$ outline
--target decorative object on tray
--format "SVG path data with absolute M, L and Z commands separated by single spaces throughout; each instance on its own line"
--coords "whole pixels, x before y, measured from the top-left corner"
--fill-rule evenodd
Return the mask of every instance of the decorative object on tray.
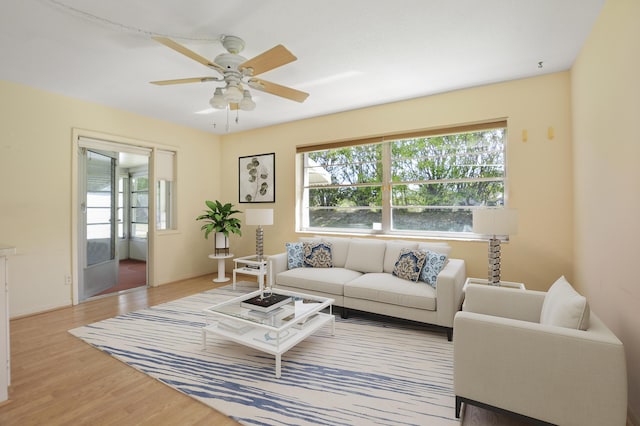
M 501 249 L 499 236 L 504 236 L 515 235 L 517 232 L 517 210 L 504 208 L 482 208 L 473 210 L 473 232 L 477 234 L 486 235 L 490 236 L 489 240 L 488 259 L 488 280 L 490 284 L 499 285 L 500 281 L 500 253 Z
M 262 226 L 265 225 L 273 225 L 273 209 L 247 209 L 245 212 L 245 221 L 247 225 L 258 225 L 256 232 L 256 250 L 257 260 L 262 262 L 264 253 L 263 248 L 263 240 L 264 232 Z
M 262 202 L 271 203 L 275 202 L 275 153 L 271 153 L 249 156 L 239 157 L 239 203 L 260 203 Z
M 215 255 L 223 254 L 229 256 L 229 233 L 233 233 L 242 236 L 240 219 L 232 217 L 234 214 L 241 213 L 241 211 L 233 209 L 233 205 L 230 203 L 223 204 L 217 200 L 215 202 L 206 200 L 205 203 L 209 209 L 195 219 L 198 221 L 202 220 L 206 223 L 200 227 L 205 233 L 205 238 L 208 239 L 208 235 L 213 231 L 215 234 Z
M 292 297 L 283 295 L 271 293 L 267 296 L 263 296 L 259 295 L 246 300 L 241 303 L 241 306 L 254 310 L 257 310 L 263 312 L 269 312 L 274 310 L 290 302 Z

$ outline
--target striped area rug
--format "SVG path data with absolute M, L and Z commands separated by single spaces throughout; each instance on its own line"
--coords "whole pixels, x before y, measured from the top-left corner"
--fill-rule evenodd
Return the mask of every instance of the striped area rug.
M 274 373 L 275 360 L 273 356 L 208 334 L 206 348 L 202 347 L 201 329 L 206 322 L 202 309 L 254 289 L 238 285 L 235 291 L 227 286 L 74 329 L 70 333 L 127 364 L 247 425 L 459 425 L 454 416 L 453 371 L 453 346 L 441 332 L 434 333 L 421 327 L 402 323 L 354 317 L 344 320 L 336 318 L 335 335 L 331 335 L 329 326 L 319 331 L 284 354 L 282 360 L 282 378 L 276 379 Z

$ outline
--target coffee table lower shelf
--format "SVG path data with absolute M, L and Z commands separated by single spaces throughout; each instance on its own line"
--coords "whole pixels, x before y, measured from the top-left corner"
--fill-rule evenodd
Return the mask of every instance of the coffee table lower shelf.
M 331 334 L 335 335 L 335 317 L 331 314 L 321 312 L 299 325 L 293 325 L 285 329 L 279 330 L 249 325 L 237 328 L 233 325 L 227 327 L 225 324 L 234 324 L 234 320 L 221 320 L 216 323 L 208 325 L 202 328 L 202 343 L 205 350 L 207 343 L 207 334 L 210 333 L 275 356 L 275 378 L 281 378 L 281 359 L 283 354 L 300 342 L 327 324 L 331 324 Z

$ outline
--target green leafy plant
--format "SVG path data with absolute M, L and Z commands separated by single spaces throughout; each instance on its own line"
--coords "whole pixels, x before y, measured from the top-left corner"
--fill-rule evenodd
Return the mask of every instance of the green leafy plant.
M 223 204 L 217 200 L 215 202 L 207 200 L 205 203 L 209 209 L 203 211 L 206 212 L 196 218 L 197 222 L 201 220 L 206 222 L 201 228 L 205 233 L 205 237 L 206 239 L 211 232 L 221 232 L 228 238 L 230 233 L 233 233 L 242 236 L 240 219 L 231 217 L 233 215 L 241 212 L 242 211 L 232 209 L 234 206 L 230 203 Z

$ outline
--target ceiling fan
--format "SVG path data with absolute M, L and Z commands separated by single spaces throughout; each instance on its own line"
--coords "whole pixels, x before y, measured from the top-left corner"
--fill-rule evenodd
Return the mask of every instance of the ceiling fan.
M 210 101 L 212 107 L 218 109 L 237 109 L 249 111 L 255 109 L 255 103 L 252 99 L 249 91 L 245 86 L 298 102 L 304 102 L 309 94 L 295 89 L 257 78 L 255 76 L 292 62 L 297 59 L 288 49 L 281 45 L 276 46 L 249 60 L 239 55 L 244 48 L 244 41 L 236 36 L 227 35 L 221 38 L 222 45 L 229 52 L 220 54 L 211 61 L 180 44 L 166 37 L 153 37 L 154 40 L 202 64 L 219 73 L 221 77 L 198 77 L 157 81 L 152 81 L 151 84 L 162 85 L 167 85 L 202 82 L 224 82 L 225 86 L 216 88 L 213 96 Z

